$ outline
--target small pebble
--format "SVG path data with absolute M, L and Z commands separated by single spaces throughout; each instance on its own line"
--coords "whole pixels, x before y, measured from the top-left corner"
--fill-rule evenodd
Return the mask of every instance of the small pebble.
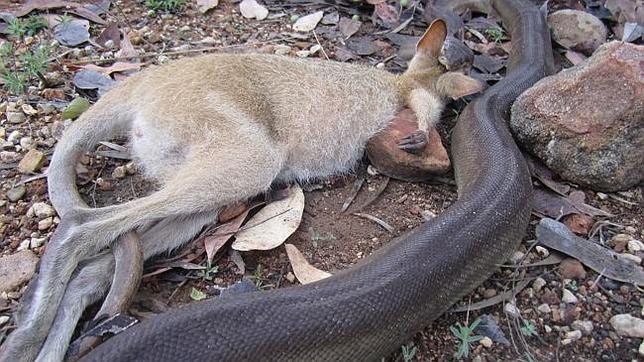
M 642 259 L 639 257 L 635 255 L 627 253 L 624 253 L 620 254 L 622 257 L 638 265 L 639 265 L 642 263 Z
M 532 288 L 536 291 L 538 291 L 542 289 L 547 283 L 546 282 L 543 278 L 539 277 L 538 277 L 533 281 L 532 286 Z
M 53 223 L 53 219 L 52 217 L 48 217 L 48 218 L 43 219 L 38 222 L 38 230 L 42 230 L 41 231 L 49 229 Z
M 46 203 L 42 202 L 36 202 L 38 203 L 34 203 L 27 213 L 28 216 L 34 216 L 40 219 L 48 217 L 53 216 L 55 215 L 55 211 L 52 206 Z
M 26 187 L 23 185 L 19 185 L 7 191 L 7 198 L 12 202 L 16 202 L 21 199 L 23 198 L 26 193 Z
M 590 335 L 590 334 L 593 330 L 593 324 L 592 322 L 587 320 L 585 321 L 575 320 L 571 325 L 572 328 L 576 330 L 580 330 L 584 335 Z
M 46 160 L 45 155 L 41 152 L 35 149 L 31 149 L 25 155 L 20 162 L 18 166 L 18 170 L 23 173 L 31 173 L 36 171 L 40 169 Z
M 510 303 L 506 303 L 504 307 L 505 312 L 509 314 L 510 316 L 514 317 L 518 317 L 520 316 L 520 312 L 514 304 Z
M 641 251 L 644 250 L 644 245 L 641 241 L 634 239 L 632 239 L 628 241 L 628 250 L 632 253 L 636 253 Z
M 606 194 L 601 192 L 597 192 L 597 196 L 600 200 L 604 200 L 608 199 L 608 195 Z
M 563 292 L 561 300 L 565 303 L 570 304 L 575 304 L 578 302 L 578 298 L 569 290 L 567 289 L 563 289 Z
M 497 295 L 497 291 L 494 289 L 485 289 L 482 294 L 484 298 L 489 299 L 487 298 L 491 298 Z
M 0 326 L 2 326 L 6 324 L 10 319 L 10 317 L 6 316 L 2 315 L 4 316 L 0 316 Z
M 6 112 L 6 118 L 8 123 L 17 124 L 23 123 L 26 119 L 26 116 L 21 112 Z
M 125 166 L 119 166 L 115 168 L 112 173 L 112 177 L 116 179 L 123 179 L 126 175 L 127 171 Z
M 565 337 L 565 338 L 569 339 L 573 341 L 580 339 L 582 336 L 582 332 L 578 330 L 574 330 L 572 331 L 566 332 Z
M 479 341 L 480 344 L 486 348 L 490 348 L 491 347 L 493 343 L 492 339 L 486 336 Z
M 523 252 L 517 251 L 511 256 L 510 261 L 513 263 L 511 264 L 516 264 L 520 262 L 523 258 L 525 255 Z
M 43 245 L 46 240 L 46 238 L 31 238 L 29 247 L 32 249 L 37 248 Z
M 18 130 L 14 130 L 9 134 L 7 138 L 7 142 L 14 144 L 19 143 L 19 141 L 22 136 L 22 135 Z
M 550 326 L 546 325 L 544 325 L 544 330 L 546 333 L 550 333 L 552 332 L 552 328 Z
M 541 257 L 545 258 L 549 256 L 549 250 L 541 246 L 536 246 L 535 248 L 537 252 Z
M 559 272 L 563 278 L 568 279 L 584 279 L 586 276 L 586 272 L 582 264 L 577 260 L 571 258 L 567 258 L 562 261 L 559 266 Z
M 538 311 L 544 314 L 549 314 L 551 313 L 551 309 L 549 305 L 545 303 L 542 304 L 537 307 L 537 309 Z
M 293 273 L 292 272 L 288 272 L 285 276 L 285 277 L 290 283 L 294 283 L 295 281 L 295 277 Z
M 644 338 L 644 320 L 634 317 L 629 314 L 620 314 L 612 317 L 609 321 L 611 325 L 617 334 L 621 336 L 641 338 Z
M 28 250 L 30 245 L 30 240 L 28 239 L 24 239 L 19 245 L 17 249 L 17 251 Z

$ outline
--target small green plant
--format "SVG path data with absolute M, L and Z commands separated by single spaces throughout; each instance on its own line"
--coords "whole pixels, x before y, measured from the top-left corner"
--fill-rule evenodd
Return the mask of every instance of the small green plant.
M 311 239 L 313 246 L 317 248 L 318 244 L 317 242 L 320 241 L 331 241 L 336 240 L 336 238 L 333 234 L 329 233 L 325 234 L 317 232 L 313 228 L 309 228 L 310 239 Z
M 478 318 L 468 326 L 462 326 L 459 321 L 454 326 L 450 326 L 450 330 L 455 337 L 458 338 L 459 342 L 458 349 L 456 354 L 456 358 L 466 358 L 469 356 L 471 345 L 471 343 L 481 340 L 483 337 L 479 335 L 474 335 L 473 332 L 480 322 Z
M 256 289 L 261 290 L 266 289 L 270 287 L 270 285 L 265 284 L 264 280 L 262 276 L 262 268 L 261 264 L 259 265 L 258 265 L 251 278 L 253 280 Z
M 24 93 L 27 78 L 25 74 L 19 72 L 3 69 L 2 78 L 4 82 L 4 86 L 10 93 L 15 94 L 20 94 Z
M 507 38 L 502 30 L 498 28 L 488 28 L 484 30 L 484 34 L 488 36 L 490 39 L 496 43 L 500 42 L 507 39 Z
M 39 32 L 41 30 L 47 28 L 48 25 L 46 20 L 42 16 L 36 15 L 32 15 L 26 19 L 25 23 L 26 33 L 27 35 L 32 36 Z
M 523 325 L 520 329 L 521 333 L 525 336 L 534 336 L 538 335 L 538 333 L 535 325 L 529 320 L 523 320 Z
M 415 356 L 417 352 L 417 347 L 412 344 L 414 343 L 407 345 L 405 345 L 401 346 L 401 352 L 404 362 L 408 362 L 412 361 Z
M 207 264 L 205 269 L 201 270 L 199 270 L 197 274 L 200 278 L 204 280 L 211 281 L 214 279 L 214 275 L 218 272 L 218 265 L 212 266 L 210 261 L 207 261 Z
M 30 76 L 37 77 L 42 79 L 43 75 L 47 68 L 47 65 L 50 52 L 48 46 L 40 46 L 34 51 L 28 51 L 19 57 L 22 64 L 23 62 L 24 71 Z
M 74 17 L 69 15 L 66 13 L 57 17 L 58 25 L 63 25 L 71 23 L 74 19 Z
M 145 0 L 145 6 L 152 10 L 157 11 L 162 10 L 160 11 L 174 12 L 178 10 L 185 4 L 186 0 Z
M 19 38 L 21 38 L 26 34 L 27 30 L 27 28 L 26 21 L 22 19 L 18 18 L 13 18 L 15 19 L 10 19 L 7 24 L 6 32 L 11 35 L 13 35 Z

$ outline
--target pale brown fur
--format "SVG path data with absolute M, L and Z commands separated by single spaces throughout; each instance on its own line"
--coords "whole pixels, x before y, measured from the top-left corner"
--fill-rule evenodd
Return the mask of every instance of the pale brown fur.
M 145 71 L 127 80 L 109 92 L 74 123 L 57 146 L 49 171 L 50 199 L 63 218 L 41 262 L 41 272 L 32 302 L 25 312 L 20 325 L 4 345 L 3 360 L 60 360 L 82 309 L 104 291 L 113 262 L 110 255 L 99 257 L 72 275 L 79 262 L 96 255 L 128 231 L 137 230 L 141 236 L 145 258 L 175 248 L 194 236 L 202 226 L 212 221 L 220 207 L 267 191 L 274 182 L 304 181 L 349 171 L 361 156 L 367 140 L 385 128 L 400 109 L 408 105 L 417 113 L 422 129 L 436 123 L 448 95 L 453 95 L 452 89 L 462 89 L 464 76 L 450 75 L 448 81 L 437 59 L 446 31 L 444 22 L 436 21 L 422 39 L 407 72 L 399 76 L 367 66 L 265 55 L 211 55 L 181 60 Z M 80 155 L 102 139 L 123 131 L 130 132 L 133 151 L 148 175 L 161 181 L 161 189 L 151 195 L 127 203 L 96 209 L 87 207 L 75 190 L 74 165 Z M 88 288 L 85 283 L 93 278 L 98 280 L 96 288 Z M 58 307 L 77 311 L 71 317 Z M 479 90 L 469 86 L 470 93 Z M 71 278 L 70 289 L 64 290 Z

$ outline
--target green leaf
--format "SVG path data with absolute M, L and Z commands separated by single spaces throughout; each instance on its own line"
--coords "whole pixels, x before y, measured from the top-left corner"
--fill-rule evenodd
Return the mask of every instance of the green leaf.
M 190 298 L 196 301 L 200 301 L 201 300 L 206 299 L 207 295 L 203 292 L 193 287 L 191 290 L 190 294 Z
M 89 108 L 90 104 L 88 100 L 82 97 L 78 97 L 73 100 L 64 110 L 62 113 L 62 120 L 69 119 L 73 119 L 79 116 Z

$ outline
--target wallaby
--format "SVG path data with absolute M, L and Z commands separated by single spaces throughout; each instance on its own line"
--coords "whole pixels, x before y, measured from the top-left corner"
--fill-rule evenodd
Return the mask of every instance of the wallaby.
M 180 60 L 141 72 L 112 89 L 70 126 L 56 148 L 49 169 L 49 197 L 62 219 L 43 256 L 39 275 L 31 303 L 21 317 L 20 325 L 9 337 L 2 354 L 3 360 L 62 360 L 82 310 L 108 288 L 113 259 L 100 253 L 120 237 L 132 231 L 140 233 L 144 258 L 173 249 L 192 238 L 205 225 L 213 221 L 219 209 L 236 201 L 247 199 L 266 191 L 276 182 L 289 183 L 321 178 L 350 171 L 360 158 L 368 139 L 387 127 L 399 110 L 409 106 L 419 119 L 419 131 L 401 140 L 400 147 L 409 151 L 424 146 L 426 129 L 437 122 L 447 98 L 458 98 L 481 90 L 480 82 L 459 73 L 447 72 L 437 60 L 446 35 L 446 24 L 441 20 L 435 20 L 417 44 L 416 53 L 405 73 L 398 75 L 367 66 L 257 54 L 229 54 L 209 55 Z M 130 135 L 132 150 L 147 175 L 160 181 L 160 189 L 148 196 L 122 204 L 95 209 L 89 208 L 78 195 L 75 184 L 75 165 L 81 155 L 102 140 L 127 131 Z M 80 262 L 92 257 L 81 268 L 74 273 Z

